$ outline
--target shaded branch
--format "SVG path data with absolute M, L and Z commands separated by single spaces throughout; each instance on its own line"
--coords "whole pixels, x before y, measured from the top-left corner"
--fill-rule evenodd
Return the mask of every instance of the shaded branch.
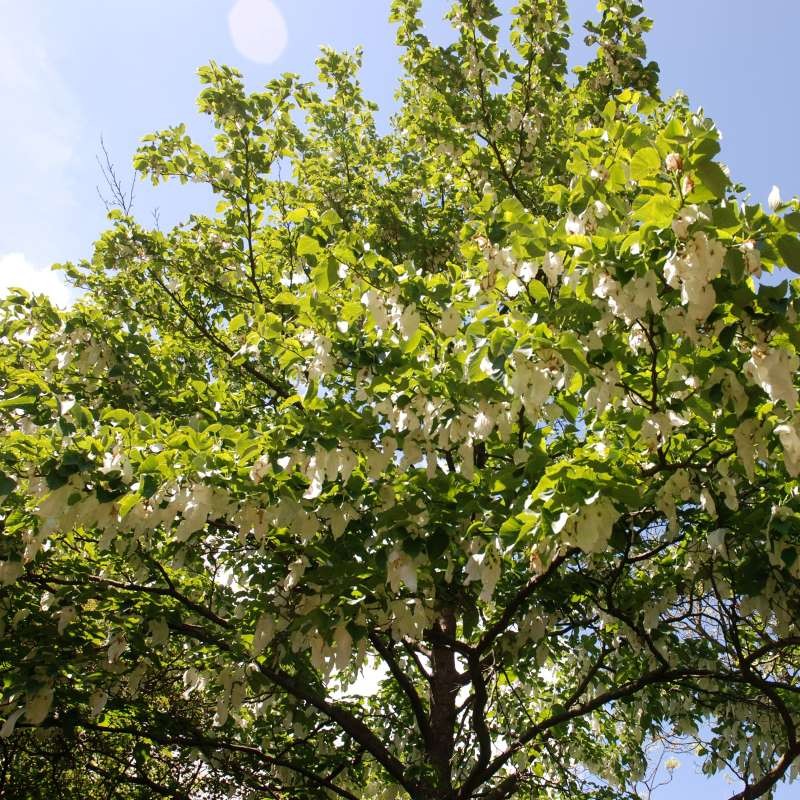
M 480 654 L 484 653 L 493 643 L 509 626 L 514 620 L 515 616 L 533 594 L 551 578 L 564 561 L 576 552 L 574 548 L 556 556 L 545 571 L 531 579 L 508 603 L 499 619 L 487 629 L 474 649 Z
M 407 698 L 409 702 L 420 732 L 427 745 L 430 741 L 430 728 L 427 714 L 421 699 L 408 675 L 403 670 L 392 651 L 391 647 L 382 641 L 378 632 L 370 631 L 368 635 L 370 642 L 389 668 L 392 675 Z

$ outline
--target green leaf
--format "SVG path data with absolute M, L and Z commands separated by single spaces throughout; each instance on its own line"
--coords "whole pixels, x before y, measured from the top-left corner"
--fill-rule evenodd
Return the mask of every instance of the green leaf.
M 127 410 L 110 408 L 111 409 L 104 409 L 101 415 L 101 420 L 112 424 L 113 425 L 120 425 L 129 426 L 134 420 L 134 415 Z
M 286 217 L 287 221 L 294 223 L 300 223 L 304 221 L 309 215 L 309 210 L 304 207 L 299 207 L 287 213 Z
M 652 147 L 646 147 L 637 151 L 631 160 L 631 178 L 638 181 L 648 178 L 661 171 L 661 159 L 657 150 Z
M 789 235 L 780 236 L 774 243 L 784 264 L 794 272 L 800 274 L 800 239 L 794 236 Z
M 0 400 L 0 408 L 17 408 L 25 410 L 33 408 L 37 405 L 39 398 L 33 395 L 19 395 L 17 396 Z
M 0 497 L 4 497 L 10 494 L 16 486 L 16 481 L 5 473 L 0 470 Z
M 338 281 L 338 264 L 332 256 L 319 263 L 312 270 L 312 281 L 320 292 L 327 292 L 330 287 Z
M 321 247 L 319 243 L 316 239 L 305 234 L 303 234 L 298 238 L 297 251 L 298 256 L 312 255 L 316 255 L 321 251 Z
M 694 170 L 695 175 L 699 178 L 703 185 L 711 191 L 713 197 L 719 198 L 724 197 L 727 189 L 730 184 L 730 180 L 720 166 L 716 163 L 710 161 L 699 164 Z
M 471 603 L 464 609 L 463 618 L 463 634 L 465 639 L 469 639 L 476 627 L 479 621 L 479 613 L 477 603 Z
M 438 528 L 426 538 L 425 544 L 428 556 L 432 560 L 436 560 L 445 552 L 449 544 L 449 537 L 444 529 Z
M 677 213 L 679 204 L 676 200 L 661 194 L 657 194 L 648 197 L 648 199 L 633 211 L 633 218 L 646 224 L 662 229 L 670 226 Z
M 726 349 L 730 348 L 733 342 L 738 326 L 734 324 L 725 327 L 720 333 L 718 339 L 721 346 Z
M 800 211 L 793 211 L 783 216 L 783 221 L 789 229 L 800 233 Z
M 692 147 L 693 161 L 706 161 L 711 159 L 719 153 L 721 149 L 718 138 L 714 135 L 708 135 L 695 142 Z
M 536 279 L 532 279 L 527 286 L 529 292 L 534 302 L 539 303 L 544 303 L 549 301 L 549 293 L 545 285 L 540 281 Z
M 330 229 L 342 224 L 342 219 L 336 211 L 332 209 L 328 209 L 321 215 L 320 221 L 323 226 Z
M 118 511 L 120 518 L 124 518 L 134 507 L 142 501 L 142 497 L 137 493 L 131 493 L 124 496 L 118 503 Z
M 725 254 L 724 264 L 734 282 L 738 283 L 742 281 L 746 274 L 746 266 L 743 254 L 739 249 L 728 249 Z
M 162 458 L 157 455 L 150 455 L 142 461 L 138 468 L 140 474 L 152 473 L 155 474 L 160 474 L 162 469 Z
M 228 324 L 228 333 L 234 334 L 240 329 L 246 325 L 247 321 L 245 316 L 242 312 L 233 317 Z

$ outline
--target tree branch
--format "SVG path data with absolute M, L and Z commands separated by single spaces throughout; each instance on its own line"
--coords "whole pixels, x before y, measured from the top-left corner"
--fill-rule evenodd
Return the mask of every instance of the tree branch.
M 536 591 L 550 579 L 564 561 L 576 552 L 575 548 L 556 556 L 544 572 L 532 578 L 508 603 L 499 619 L 487 629 L 474 649 L 480 654 L 489 649 L 497 637 L 501 635 L 513 621 L 519 610 Z
M 368 636 L 373 646 L 387 665 L 399 686 L 408 699 L 420 732 L 426 744 L 430 743 L 430 728 L 427 715 L 421 699 L 408 675 L 405 673 L 391 650 L 381 639 L 379 633 L 375 631 L 370 631 Z
M 171 736 L 153 731 L 124 726 L 106 726 L 82 720 L 79 724 L 83 728 L 103 733 L 122 734 L 149 740 L 159 745 L 220 749 L 251 756 L 267 764 L 288 769 L 302 776 L 321 788 L 329 789 L 347 800 L 359 800 L 356 796 L 336 784 L 332 781 L 288 760 L 267 755 L 259 748 L 218 739 L 199 736 Z M 47 723 L 51 727 L 59 727 L 58 722 Z
M 277 668 L 272 668 L 264 664 L 259 664 L 260 671 L 274 683 L 298 699 L 302 700 L 315 708 L 337 724 L 356 741 L 364 747 L 389 774 L 400 785 L 413 797 L 419 788 L 406 775 L 405 766 L 389 752 L 375 734 L 359 719 L 344 709 L 317 695 L 294 677 Z
M 482 671 L 482 666 L 479 654 L 475 652 L 469 657 L 468 668 L 474 688 L 474 693 L 471 718 L 473 731 L 478 741 L 478 756 L 476 762 L 465 781 L 459 793 L 459 798 L 468 798 L 482 781 L 482 775 L 491 760 L 491 737 L 486 721 L 486 707 L 488 700 L 487 688 Z

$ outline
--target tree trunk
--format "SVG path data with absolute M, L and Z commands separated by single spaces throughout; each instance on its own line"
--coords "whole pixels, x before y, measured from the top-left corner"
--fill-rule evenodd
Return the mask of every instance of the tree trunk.
M 432 645 L 432 664 L 430 714 L 430 740 L 428 746 L 428 757 L 435 771 L 436 789 L 436 798 L 443 800 L 453 797 L 452 766 L 456 720 L 456 699 L 458 691 L 458 673 L 453 649 L 442 644 L 438 637 L 433 637 L 437 640 Z M 437 623 L 440 632 L 448 639 L 454 639 L 456 631 L 456 618 L 453 609 L 445 609 Z

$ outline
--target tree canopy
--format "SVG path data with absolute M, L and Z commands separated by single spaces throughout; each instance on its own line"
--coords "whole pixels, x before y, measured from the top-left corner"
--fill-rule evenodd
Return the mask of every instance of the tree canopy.
M 201 69 L 199 107 L 217 129 L 213 145 L 203 148 L 181 124 L 144 138 L 134 164 L 144 178 L 205 184 L 217 198 L 216 212 L 161 231 L 117 210 L 89 260 L 62 268 L 83 294 L 69 310 L 16 290 L 0 304 L 0 494 L 3 498 L 0 543 L 0 767 L 9 797 L 147 798 L 413 798 L 417 800 L 631 798 L 644 791 L 653 747 L 696 752 L 708 774 L 727 769 L 742 779 L 734 798 L 767 797 L 800 756 L 800 547 L 799 282 L 767 280 L 761 273 L 800 269 L 800 209 L 773 192 L 769 211 L 751 203 L 718 160 L 719 132 L 685 97 L 661 98 L 656 64 L 646 62 L 643 8 L 627 0 L 600 0 L 601 21 L 585 25 L 594 57 L 571 76 L 566 0 L 519 0 L 506 27 L 493 0 L 459 0 L 449 13 L 453 41 L 435 46 L 425 35 L 419 0 L 393 0 L 391 15 L 403 50 L 399 108 L 388 132 L 380 132 L 358 82 L 360 55 L 322 50 L 316 85 L 285 74 L 250 94 L 237 70 L 213 63 Z M 358 691 L 358 675 L 374 682 L 374 691 Z

